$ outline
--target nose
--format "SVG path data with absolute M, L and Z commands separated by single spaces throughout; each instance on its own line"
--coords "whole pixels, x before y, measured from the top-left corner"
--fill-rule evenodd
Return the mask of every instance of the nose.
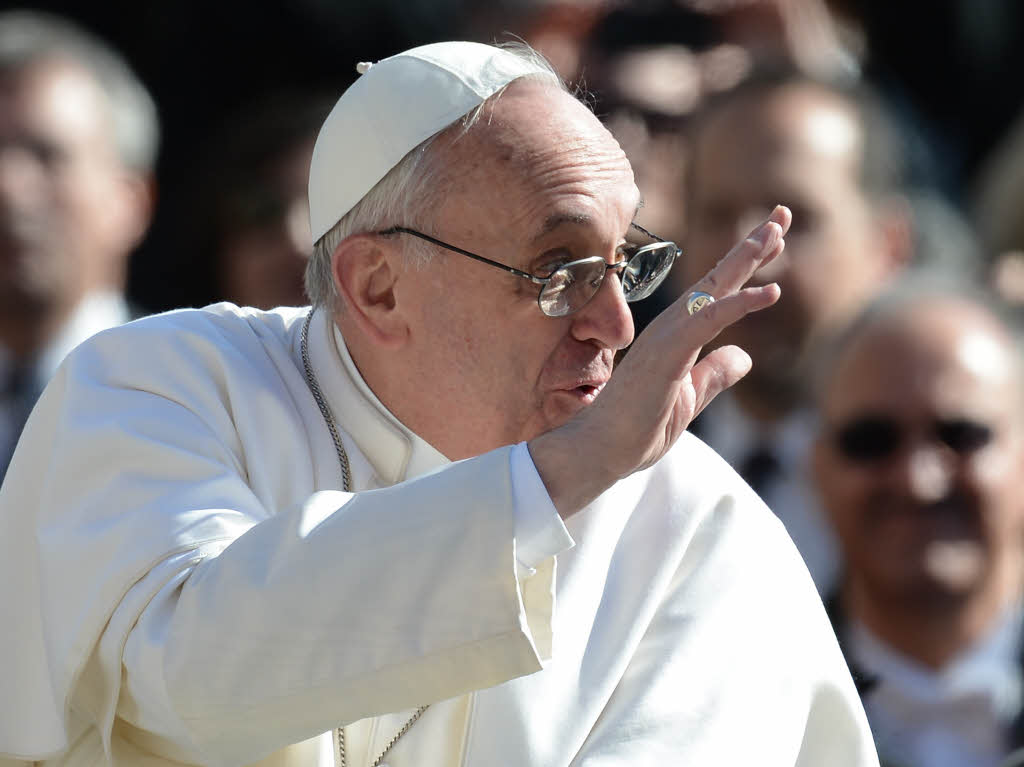
M 577 340 L 594 342 L 603 347 L 616 351 L 628 347 L 634 336 L 633 318 L 624 296 L 621 281 L 616 271 L 608 270 L 597 292 L 585 306 L 570 317 L 572 321 L 572 334 Z
M 916 500 L 923 503 L 939 501 L 951 492 L 954 472 L 953 460 L 940 445 L 919 445 L 910 447 L 903 461 L 903 469 L 908 493 Z

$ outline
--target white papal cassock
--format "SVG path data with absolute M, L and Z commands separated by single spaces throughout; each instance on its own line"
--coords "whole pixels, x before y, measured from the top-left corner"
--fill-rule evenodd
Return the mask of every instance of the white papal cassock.
M 325 313 L 313 317 L 310 356 L 352 462 L 355 494 L 341 493 L 337 452 L 303 374 L 299 338 L 305 310 L 261 312 L 220 305 L 150 318 L 98 335 L 70 355 L 34 411 L 0 497 L 0 664 L 0 753 L 62 765 L 103 765 L 108 752 L 123 765 L 331 765 L 335 758 L 333 727 L 345 722 L 349 765 L 369 765 L 417 706 L 434 703 L 386 757 L 391 767 L 449 765 L 830 765 L 877 765 L 863 711 L 809 576 L 776 518 L 716 455 L 688 434 L 652 469 L 630 476 L 567 522 L 566 529 L 538 541 L 517 541 L 523 484 L 538 481 L 525 447 L 507 447 L 453 465 L 397 422 L 365 387 Z M 524 549 L 542 552 L 540 561 L 524 561 Z

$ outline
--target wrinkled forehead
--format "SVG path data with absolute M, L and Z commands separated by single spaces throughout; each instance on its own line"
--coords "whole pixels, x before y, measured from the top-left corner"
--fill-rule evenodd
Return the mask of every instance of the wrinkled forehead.
M 737 195 L 764 193 L 770 195 L 779 184 L 796 187 L 808 194 L 825 193 L 831 186 L 858 188 L 864 154 L 862 128 L 858 117 L 849 105 L 815 86 L 792 85 L 750 92 L 711 108 L 698 122 L 693 135 L 693 160 L 690 171 L 691 194 L 698 194 L 703 190 L 730 189 Z
M 498 197 L 508 206 L 527 204 L 534 198 L 556 197 L 560 199 L 616 204 L 626 195 L 633 210 L 640 200 L 630 164 L 616 140 L 584 105 L 567 93 L 543 83 L 525 81 L 513 83 L 500 95 L 486 104 L 479 120 L 466 132 L 452 128 L 440 138 L 445 174 L 451 191 L 475 198 L 481 195 Z

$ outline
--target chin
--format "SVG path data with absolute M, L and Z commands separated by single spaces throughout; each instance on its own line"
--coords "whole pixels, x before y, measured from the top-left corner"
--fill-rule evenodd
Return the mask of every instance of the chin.
M 581 395 L 575 392 L 558 392 L 548 404 L 545 414 L 545 426 L 544 431 L 548 431 L 564 425 L 574 417 L 592 404 L 595 397 L 587 395 Z

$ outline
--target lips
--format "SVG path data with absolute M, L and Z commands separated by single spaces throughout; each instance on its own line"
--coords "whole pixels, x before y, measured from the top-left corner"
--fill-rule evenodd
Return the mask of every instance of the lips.
M 582 396 L 593 399 L 597 397 L 606 384 L 606 381 L 601 381 L 599 382 L 593 382 L 583 383 L 573 388 L 571 391 L 579 393 Z
M 566 394 L 585 404 L 592 402 L 606 386 L 612 375 L 613 358 L 610 351 L 601 350 L 596 353 L 592 345 L 578 343 L 578 347 L 561 359 L 557 365 L 551 365 L 548 369 L 552 373 L 545 376 L 545 389 L 550 392 Z
M 587 379 L 566 385 L 557 389 L 557 391 L 568 395 L 578 402 L 584 405 L 588 405 L 594 402 L 607 383 L 607 379 L 602 378 L 600 379 Z

